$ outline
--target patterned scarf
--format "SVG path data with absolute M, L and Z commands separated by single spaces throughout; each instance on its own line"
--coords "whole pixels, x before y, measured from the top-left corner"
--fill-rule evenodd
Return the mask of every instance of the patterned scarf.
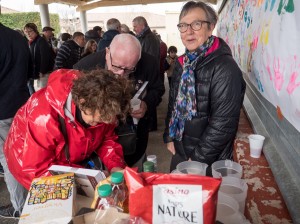
M 195 77 L 194 70 L 198 61 L 199 57 L 204 57 L 206 53 L 212 45 L 214 41 L 214 36 L 210 36 L 207 41 L 194 52 L 189 52 L 186 48 L 186 52 L 184 60 L 183 71 L 180 82 L 179 86 L 178 93 L 170 121 L 169 126 L 169 134 L 171 138 L 181 141 L 184 130 L 185 120 L 191 120 L 197 113 L 196 103 L 195 84 Z

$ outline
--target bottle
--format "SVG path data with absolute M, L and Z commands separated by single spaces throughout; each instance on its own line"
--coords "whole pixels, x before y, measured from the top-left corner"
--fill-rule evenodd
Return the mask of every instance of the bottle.
M 150 161 L 147 161 L 143 163 L 143 171 L 146 172 L 154 172 L 154 163 Z
M 115 204 L 119 211 L 126 213 L 127 213 L 129 212 L 128 207 L 128 189 L 124 181 L 124 177 L 123 173 L 119 172 L 115 172 L 111 174 L 111 180 L 114 202 L 115 200 Z
M 147 161 L 153 162 L 154 164 L 154 172 L 157 172 L 157 156 L 155 155 L 148 155 L 147 157 Z
M 112 188 L 110 184 L 104 184 L 100 186 L 99 186 L 97 190 L 98 192 L 99 197 L 96 209 L 100 209 L 104 210 L 107 209 L 111 207 L 115 207 L 115 204 L 114 199 L 112 195 Z

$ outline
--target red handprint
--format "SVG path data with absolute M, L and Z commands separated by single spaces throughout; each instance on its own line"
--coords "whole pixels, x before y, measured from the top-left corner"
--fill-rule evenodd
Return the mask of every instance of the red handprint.
M 294 59 L 294 64 L 293 62 L 291 66 L 292 74 L 293 75 L 291 75 L 289 83 L 287 87 L 287 92 L 290 94 L 292 94 L 295 89 L 300 86 L 300 80 L 297 84 L 296 81 L 296 80 L 299 74 L 296 70 L 297 70 L 296 66 L 297 62 L 296 63 L 297 59 L 297 57 L 295 54 Z M 299 65 L 298 66 L 299 68 Z

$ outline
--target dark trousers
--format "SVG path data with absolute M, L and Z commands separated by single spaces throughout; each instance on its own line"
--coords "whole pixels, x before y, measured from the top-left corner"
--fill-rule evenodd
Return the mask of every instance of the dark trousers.
M 147 118 L 143 118 L 139 120 L 139 121 L 137 129 L 137 133 L 136 150 L 134 154 L 130 155 L 124 155 L 124 157 L 126 164 L 130 167 L 132 166 L 141 159 L 141 157 L 145 154 L 148 142 L 149 131 L 148 128 L 148 120 Z

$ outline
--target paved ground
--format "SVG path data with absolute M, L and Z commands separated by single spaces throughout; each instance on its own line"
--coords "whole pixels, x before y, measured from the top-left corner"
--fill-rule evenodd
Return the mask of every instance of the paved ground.
M 149 139 L 147 153 L 148 155 L 153 154 L 157 155 L 158 163 L 158 171 L 161 172 L 165 173 L 169 172 L 169 167 L 170 163 L 171 155 L 167 150 L 164 143 L 162 138 L 164 127 L 164 121 L 166 113 L 167 108 L 168 92 L 168 85 L 167 80 L 165 84 L 166 88 L 166 91 L 163 97 L 163 99 L 158 108 L 158 130 L 154 132 L 150 132 L 150 137 Z M 0 177 L 0 206 L 9 204 L 10 203 L 9 199 L 9 195 L 4 181 L 3 177 Z M 18 220 L 12 219 L 4 219 L 0 217 L 0 224 L 13 224 L 18 223 Z

